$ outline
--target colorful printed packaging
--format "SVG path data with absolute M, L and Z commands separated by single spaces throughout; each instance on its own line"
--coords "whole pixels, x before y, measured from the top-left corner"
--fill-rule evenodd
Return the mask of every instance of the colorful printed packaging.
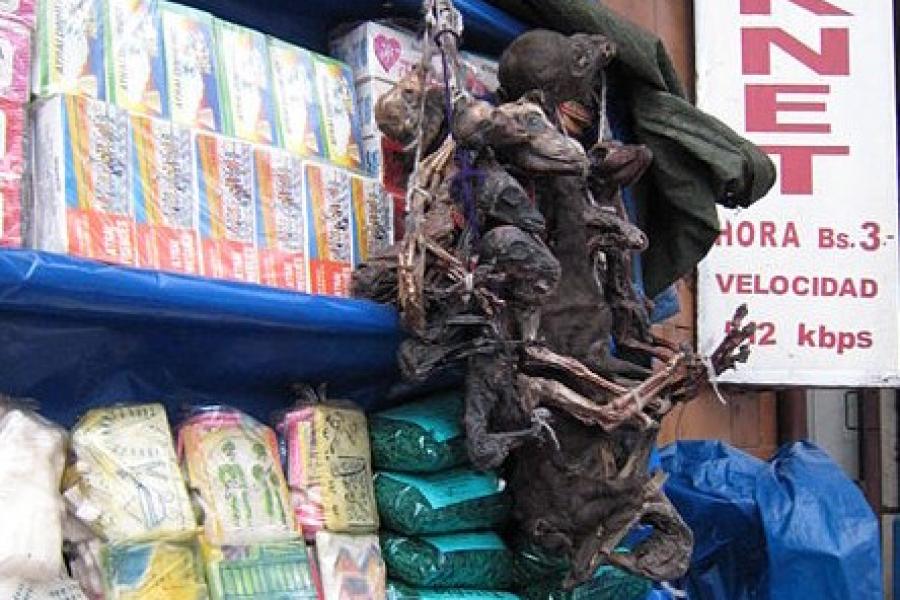
M 194 178 L 195 171 L 191 131 L 168 121 L 135 115 L 131 117 L 131 129 L 132 191 L 135 207 L 137 243 L 137 266 L 198 275 L 201 271 L 199 231 L 199 207 Z
M 359 82 L 369 78 L 381 79 L 387 81 L 396 82 L 421 61 L 421 42 L 411 33 L 372 22 L 365 22 L 348 33 L 332 41 L 330 48 L 330 54 L 349 65 L 353 72 L 354 81 Z
M 355 536 L 328 533 L 320 530 L 316 536 L 316 546 L 324 596 L 324 600 L 342 600 L 347 599 L 386 600 L 386 569 L 381 553 L 378 537 L 373 535 Z
M 127 113 L 116 107 L 96 100 L 73 96 L 55 96 L 40 103 L 35 109 L 34 231 L 36 249 L 70 254 L 108 262 L 129 265 L 135 264 L 135 235 L 133 205 L 129 188 L 128 160 L 129 142 Z
M 0 99 L 0 154 L 0 174 L 15 175 L 22 175 L 25 166 L 24 145 L 26 114 L 25 106 Z
M 306 544 L 301 539 L 291 541 L 266 543 L 250 546 L 213 546 L 205 543 L 201 545 L 212 600 L 242 600 L 249 598 L 260 600 L 317 600 L 317 594 L 312 575 Z
M 244 142 L 212 134 L 195 133 L 196 179 L 200 209 L 201 250 L 203 261 L 203 274 L 210 277 L 255 283 L 259 282 L 255 191 L 253 177 L 253 146 Z
M 36 10 L 37 0 L 0 0 L 0 13 L 4 18 L 8 18 L 14 20 L 23 24 L 30 28 L 34 28 L 36 24 Z
M 378 180 L 388 189 L 392 192 L 401 192 L 406 189 L 408 176 L 407 171 L 407 159 L 402 145 L 378 133 L 377 135 L 363 140 L 363 171 L 368 175 Z
M 277 142 L 275 115 L 273 104 L 273 90 L 266 37 L 261 33 L 227 22 L 215 20 L 215 33 L 218 62 L 218 77 L 223 118 L 224 132 L 250 142 L 273 145 Z
M 359 110 L 361 127 L 361 132 L 364 138 L 369 138 L 375 136 L 380 136 L 380 131 L 374 115 L 374 107 L 379 98 L 393 89 L 395 83 L 390 81 L 375 79 L 369 79 L 357 85 L 357 98 Z
M 36 59 L 33 63 L 33 91 L 35 95 L 42 96 L 65 93 L 75 94 L 104 100 L 106 88 L 104 55 L 103 16 L 101 0 L 43 0 L 39 5 L 36 41 Z
M 105 0 L 106 18 L 105 24 L 107 73 L 107 99 L 132 113 L 165 118 L 168 114 L 168 104 L 162 30 L 157 0 Z
M 107 600 L 205 600 L 208 596 L 201 562 L 194 543 L 155 542 L 115 544 L 104 546 L 102 553 L 104 584 Z
M 298 537 L 290 509 L 288 490 L 282 470 L 277 439 L 274 431 L 237 410 L 223 407 L 212 407 L 200 410 L 186 420 L 179 429 L 179 452 L 185 465 L 189 486 L 195 491 L 204 510 L 204 529 L 207 540 L 213 545 L 245 545 L 291 539 Z
M 217 132 L 222 131 L 213 18 L 210 14 L 177 4 L 161 1 L 159 7 L 163 32 L 167 85 L 170 117 L 175 123 L 188 127 Z
M 25 234 L 23 221 L 21 176 L 15 176 L 7 177 L 0 175 L 0 247 L 19 247 L 23 245 Z
M 321 107 L 329 161 L 334 164 L 345 167 L 357 169 L 361 167 L 361 140 L 360 125 L 351 70 L 348 65 L 317 55 L 313 58 L 316 77 L 316 85 Z
M 305 157 L 310 156 L 325 157 L 325 144 L 311 52 L 288 44 L 274 38 L 269 38 L 269 51 L 275 99 L 275 106 L 281 146 L 292 153 Z
M 311 293 L 338 296 L 349 296 L 351 270 L 354 263 L 353 248 L 352 216 L 354 187 L 352 183 L 353 177 L 349 172 L 335 167 L 311 163 L 307 163 L 305 169 L 307 208 L 307 230 L 309 253 L 309 289 Z
M 259 238 L 260 284 L 305 292 L 307 288 L 306 204 L 303 186 L 304 167 L 299 158 L 287 152 L 267 147 L 256 147 L 255 152 L 256 161 L 255 176 L 256 182 Z
M 71 447 L 75 460 L 70 484 L 64 495 L 72 513 L 104 539 L 114 541 L 168 537 L 190 537 L 196 533 L 197 524 L 177 460 L 167 417 L 163 406 L 158 403 L 95 409 L 86 413 L 72 429 Z
M 354 206 L 354 231 L 355 246 L 354 253 L 357 263 L 368 260 L 370 256 L 387 249 L 394 243 L 394 212 L 393 199 L 378 181 L 370 178 L 354 177 L 354 184 L 360 192 L 353 194 Z
M 466 80 L 465 85 L 468 90 L 476 96 L 494 95 L 499 87 L 499 63 L 495 60 L 477 54 L 466 52 L 462 52 L 462 58 L 465 69 L 465 74 Z
M 331 532 L 354 533 L 375 533 L 378 528 L 378 516 L 373 488 L 370 450 L 366 417 L 362 411 L 356 408 L 325 405 L 302 406 L 285 414 L 278 426 L 287 454 L 286 466 L 288 483 L 292 493 L 292 502 L 297 523 L 311 542 L 317 532 L 324 529 Z
M 31 91 L 29 81 L 31 69 L 31 34 L 27 27 L 18 22 L 4 18 L 0 11 L 0 99 L 16 103 L 23 104 L 29 101 Z

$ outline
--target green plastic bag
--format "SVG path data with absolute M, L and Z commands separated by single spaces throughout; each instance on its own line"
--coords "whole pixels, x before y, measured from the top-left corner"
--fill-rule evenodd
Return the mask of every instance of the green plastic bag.
M 411 403 L 370 416 L 369 423 L 373 465 L 377 469 L 406 472 L 431 473 L 466 464 L 468 460 L 463 426 L 464 404 L 461 390 L 436 394 L 423 400 Z
M 515 557 L 499 536 L 491 532 L 483 532 L 414 538 L 388 533 L 381 533 L 382 554 L 390 576 L 413 586 L 421 588 L 467 588 L 491 590 L 509 590 L 515 585 Z
M 381 522 L 386 528 L 408 535 L 438 534 L 491 529 L 503 524 L 508 518 L 511 510 L 512 500 L 504 491 L 505 483 L 493 473 L 482 473 L 467 469 L 456 469 L 436 474 L 417 475 L 388 472 L 377 472 L 374 482 L 376 501 Z
M 387 589 L 387 600 L 519 600 L 519 596 L 506 592 L 468 589 L 442 589 L 414 588 L 395 581 L 389 581 Z

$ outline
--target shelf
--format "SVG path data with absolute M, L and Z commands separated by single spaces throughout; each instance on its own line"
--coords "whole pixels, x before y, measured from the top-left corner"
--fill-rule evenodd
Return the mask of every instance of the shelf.
M 331 397 L 349 397 L 369 408 L 378 406 L 396 375 L 396 350 L 400 340 L 396 313 L 387 307 L 364 301 L 312 296 L 256 286 L 112 266 L 53 254 L 18 250 L 1 250 L 0 255 L 0 392 L 38 399 L 45 415 L 67 426 L 87 407 L 125 401 L 166 401 L 174 416 L 185 403 L 229 403 L 267 420 L 271 411 L 285 406 L 291 383 L 329 381 Z

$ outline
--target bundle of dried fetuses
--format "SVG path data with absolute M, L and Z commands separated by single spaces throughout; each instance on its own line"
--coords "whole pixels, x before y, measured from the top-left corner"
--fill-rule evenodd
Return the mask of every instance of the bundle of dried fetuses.
M 649 473 L 646 460 L 656 439 L 659 421 L 676 403 L 689 400 L 712 370 L 720 372 L 745 359 L 753 324 L 744 326 L 745 310 L 736 312 L 731 334 L 707 362 L 688 348 L 675 347 L 651 336 L 648 306 L 632 285 L 631 255 L 647 248 L 647 237 L 627 219 L 620 191 L 640 178 L 653 159 L 646 147 L 612 142 L 605 116 L 606 79 L 604 70 L 615 57 L 615 44 L 603 37 L 533 30 L 518 38 L 503 55 L 500 69 L 502 105 L 497 106 L 456 93 L 450 115 L 440 112 L 442 89 L 424 83 L 430 78 L 414 71 L 378 102 L 379 127 L 415 149 L 416 140 L 423 146 L 409 184 L 410 211 L 404 240 L 387 254 L 374 258 L 355 273 L 355 295 L 397 303 L 410 336 L 401 349 L 400 363 L 407 378 L 425 378 L 451 363 L 467 365 L 465 423 L 471 460 L 483 469 L 505 466 L 515 500 L 515 515 L 522 531 L 531 541 L 571 559 L 570 585 L 584 582 L 604 562 L 659 581 L 677 578 L 688 568 L 693 536 L 662 491 L 663 476 Z M 626 534 L 637 524 L 653 525 L 653 533 L 629 553 L 614 552 Z M 620 352 L 612 354 L 613 339 Z

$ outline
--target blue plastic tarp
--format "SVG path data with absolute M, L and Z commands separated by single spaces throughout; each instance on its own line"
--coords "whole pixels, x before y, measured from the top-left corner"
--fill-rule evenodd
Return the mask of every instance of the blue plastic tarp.
M 401 336 L 394 310 L 366 301 L 311 296 L 257 286 L 111 266 L 47 253 L 5 250 L 0 251 L 0 393 L 38 399 L 46 416 L 68 426 L 86 407 L 125 401 L 165 401 L 175 414 L 181 405 L 200 402 L 230 403 L 268 421 L 269 413 L 288 404 L 291 384 L 329 382 L 332 395 L 353 398 L 368 407 L 379 405 L 387 388 L 396 378 L 396 351 Z
M 882 600 L 880 536 L 878 522 L 858 488 L 821 449 L 804 442 L 784 447 L 767 463 L 719 442 L 679 442 L 661 450 L 662 467 L 670 476 L 665 490 L 694 533 L 695 545 L 690 572 L 682 584 L 692 600 L 791 600 L 811 598 L 818 600 Z
M 244 25 L 319 52 L 327 52 L 328 35 L 332 28 L 344 22 L 396 17 L 417 18 L 421 15 L 422 0 L 342 0 L 338 2 L 318 2 L 283 0 L 178 0 L 183 3 L 208 11 L 220 18 Z M 509 42 L 527 29 L 522 23 L 482 0 L 455 0 L 455 4 L 463 16 L 465 27 L 463 42 L 466 48 L 497 56 Z

